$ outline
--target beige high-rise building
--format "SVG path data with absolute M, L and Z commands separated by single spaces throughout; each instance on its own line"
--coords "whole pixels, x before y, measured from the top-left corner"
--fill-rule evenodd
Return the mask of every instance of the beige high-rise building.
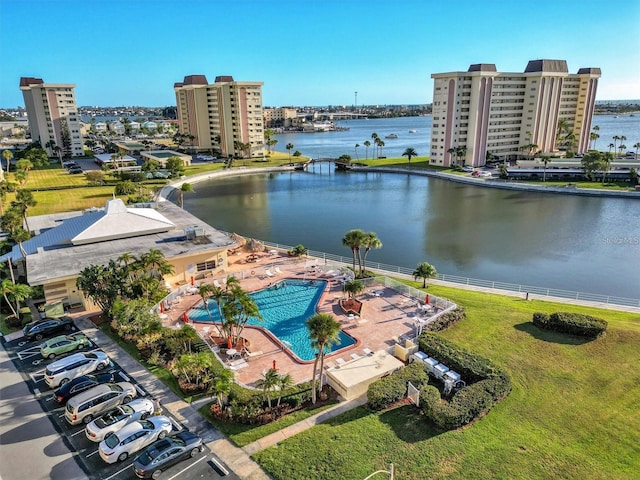
M 81 134 L 80 120 L 77 108 L 74 90 L 75 84 L 45 84 L 41 78 L 23 77 L 20 80 L 20 88 L 23 94 L 32 141 L 39 141 L 42 147 L 46 149 L 49 156 L 59 156 L 51 142 L 55 142 L 55 147 L 59 148 L 62 156 L 83 156 L 83 142 Z
M 434 82 L 430 163 L 445 166 L 460 164 L 479 166 L 484 165 L 488 158 L 506 162 L 531 153 L 552 154 L 562 149 L 582 153 L 588 151 L 598 80 L 602 74 L 599 68 L 580 68 L 577 74 L 569 74 L 565 60 L 531 60 L 523 73 L 499 73 L 494 64 L 473 64 L 467 71 L 431 74 Z M 559 124 L 566 127 L 561 133 L 561 141 L 557 140 Z M 538 148 L 528 149 L 532 144 Z
M 193 136 L 193 142 L 189 141 L 195 150 L 215 150 L 225 157 L 239 156 L 262 157 L 264 153 L 264 139 L 262 97 L 262 82 L 235 82 L 231 76 L 218 76 L 213 84 L 208 84 L 205 75 L 191 75 L 185 77 L 183 82 L 174 84 L 180 133 Z M 240 144 L 249 145 L 247 149 L 238 148 Z
M 279 127 L 290 127 L 296 124 L 298 115 L 296 108 L 280 107 L 275 108 L 265 108 L 263 109 L 265 124 L 266 128 Z

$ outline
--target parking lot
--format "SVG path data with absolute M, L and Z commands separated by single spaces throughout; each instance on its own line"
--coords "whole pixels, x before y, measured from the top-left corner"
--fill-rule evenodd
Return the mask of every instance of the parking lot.
M 75 352 L 64 354 L 52 359 L 43 359 L 40 354 L 40 342 L 27 342 L 21 338 L 4 343 L 4 348 L 32 394 L 65 443 L 74 453 L 75 460 L 90 479 L 103 480 L 137 479 L 131 466 L 137 454 L 133 454 L 124 461 L 109 465 L 102 460 L 98 453 L 98 444 L 87 439 L 84 424 L 71 427 L 64 417 L 64 405 L 59 405 L 55 399 L 53 392 L 44 381 L 44 373 L 47 365 Z M 162 473 L 160 479 L 230 478 L 234 479 L 238 478 L 207 446 L 201 454 L 177 464 Z M 138 398 L 145 397 L 157 401 L 162 409 L 162 415 L 168 416 L 172 423 L 172 434 L 183 430 L 184 426 L 162 404 L 161 399 L 155 398 L 116 363 L 111 360 L 111 366 L 102 372 L 113 369 L 116 381 L 133 383 L 136 389 Z M 2 443 L 25 442 L 25 432 L 15 429 L 3 432 Z M 95 340 L 89 336 L 93 343 L 81 351 L 88 352 L 98 350 Z M 37 454 L 29 451 L 25 448 L 25 461 L 37 458 Z M 26 401 L 17 397 L 14 402 Z M 18 474 L 15 478 L 25 478 Z M 12 440 L 11 435 L 17 436 Z

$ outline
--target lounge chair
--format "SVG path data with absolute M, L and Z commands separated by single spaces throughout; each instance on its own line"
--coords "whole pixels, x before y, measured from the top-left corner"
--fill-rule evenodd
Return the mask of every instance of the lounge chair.
M 233 361 L 228 367 L 232 370 L 236 370 L 249 366 L 249 364 L 246 360 L 242 359 L 238 359 L 240 360 Z
M 275 267 L 274 270 L 275 273 L 278 274 L 282 274 L 282 272 L 279 267 Z
M 275 277 L 275 273 L 274 275 L 268 268 L 267 270 L 266 268 L 265 273 L 268 277 Z
M 218 281 L 217 279 L 213 281 L 214 286 L 218 288 L 222 288 L 222 286 Z
M 373 355 L 373 351 L 368 348 L 363 348 L 363 352 L 366 356 L 370 356 Z
M 338 366 L 342 366 L 346 364 L 346 361 L 344 359 L 340 358 L 336 358 L 336 364 L 337 362 Z
M 350 357 L 354 360 L 356 360 L 362 357 L 356 353 L 352 353 L 351 355 L 350 353 Z

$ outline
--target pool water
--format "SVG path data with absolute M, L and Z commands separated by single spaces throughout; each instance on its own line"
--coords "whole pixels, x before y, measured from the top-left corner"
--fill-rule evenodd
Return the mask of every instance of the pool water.
M 256 303 L 263 318 L 263 322 L 251 317 L 246 325 L 262 327 L 269 331 L 295 356 L 304 361 L 314 361 L 316 351 L 311 345 L 305 321 L 317 312 L 317 305 L 328 282 L 321 280 L 317 280 L 312 284 L 309 280 L 289 279 L 281 280 L 265 289 L 250 294 Z M 203 322 L 220 321 L 216 301 L 209 301 L 209 307 L 211 318 L 206 311 L 202 301 L 189 311 L 188 316 L 192 321 Z M 355 339 L 341 330 L 338 342 L 325 350 L 330 353 L 352 345 L 356 343 Z

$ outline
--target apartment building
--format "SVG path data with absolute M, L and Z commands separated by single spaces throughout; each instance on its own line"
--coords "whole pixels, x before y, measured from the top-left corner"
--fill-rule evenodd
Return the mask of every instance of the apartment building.
M 64 156 L 80 156 L 84 154 L 79 115 L 74 90 L 76 85 L 70 84 L 45 84 L 41 78 L 23 77 L 20 80 L 20 88 L 23 94 L 32 141 L 38 141 L 51 157 L 58 156 L 59 152 Z
M 578 154 L 588 151 L 598 80 L 602 74 L 599 68 L 580 68 L 576 74 L 570 74 L 565 60 L 543 60 L 530 60 L 523 73 L 507 73 L 497 72 L 495 64 L 472 64 L 466 72 L 437 73 L 430 75 L 434 80 L 431 146 L 431 163 L 444 166 L 459 164 L 481 166 L 488 160 L 510 161 L 533 153 L 555 155 L 561 150 L 571 150 Z
M 194 137 L 187 142 L 197 151 L 215 150 L 223 157 L 241 156 L 246 157 L 262 157 L 264 153 L 264 136 L 262 98 L 262 82 L 237 82 L 230 76 L 217 76 L 213 84 L 209 84 L 205 75 L 188 75 L 182 82 L 174 84 L 180 133 Z M 245 144 L 246 148 L 240 146 Z
M 298 114 L 296 108 L 282 107 L 278 107 L 274 108 L 263 108 L 264 120 L 264 124 L 267 128 L 290 127 L 297 124 Z

